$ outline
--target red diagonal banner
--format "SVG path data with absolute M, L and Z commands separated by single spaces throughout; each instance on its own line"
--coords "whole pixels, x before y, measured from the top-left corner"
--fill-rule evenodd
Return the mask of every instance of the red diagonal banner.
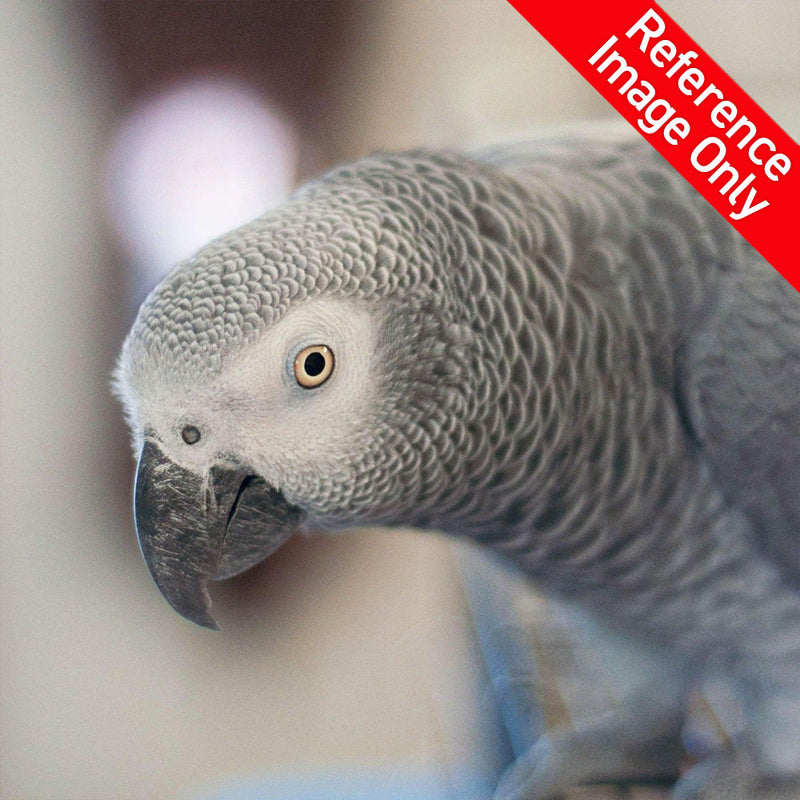
M 655 3 L 648 0 L 616 0 L 612 3 L 527 0 L 508 0 L 733 226 L 800 291 L 800 258 L 795 237 L 800 213 L 800 147 Z

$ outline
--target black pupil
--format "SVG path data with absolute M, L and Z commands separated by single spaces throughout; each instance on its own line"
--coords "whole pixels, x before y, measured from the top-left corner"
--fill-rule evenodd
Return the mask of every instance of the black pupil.
M 197 427 L 189 425 L 182 430 L 182 437 L 185 442 L 190 445 L 194 444 L 200 440 L 201 436 L 199 429 Z
M 307 356 L 304 363 L 305 373 L 311 377 L 316 377 L 322 373 L 326 364 L 326 360 L 322 353 L 318 352 L 314 352 Z

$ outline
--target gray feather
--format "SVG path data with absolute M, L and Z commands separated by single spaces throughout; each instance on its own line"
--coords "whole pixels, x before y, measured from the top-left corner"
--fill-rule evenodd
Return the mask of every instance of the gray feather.
M 281 491 L 321 527 L 368 523 L 416 525 L 474 538 L 511 558 L 545 589 L 586 605 L 620 628 L 700 662 L 731 670 L 748 680 L 800 685 L 800 298 L 745 241 L 646 144 L 561 141 L 466 155 L 424 152 L 375 156 L 335 170 L 297 193 L 284 207 L 220 239 L 177 268 L 146 301 L 125 346 L 119 375 L 126 397 L 144 397 L 156 374 L 164 384 L 191 373 L 211 385 L 295 307 L 327 296 L 368 308 L 380 330 L 372 359 L 376 392 L 369 424 L 339 475 L 304 466 Z
M 348 485 L 317 481 L 305 487 L 309 504 L 330 510 L 319 523 L 402 522 L 472 536 L 511 556 L 548 588 L 603 605 L 623 624 L 712 653 L 733 630 L 707 613 L 697 623 L 718 632 L 709 636 L 676 623 L 706 601 L 718 575 L 733 574 L 753 588 L 749 603 L 760 603 L 775 588 L 769 565 L 749 559 L 752 530 L 742 512 L 759 513 L 756 500 L 735 498 L 732 469 L 722 467 L 744 435 L 728 383 L 776 366 L 742 366 L 709 394 L 713 356 L 734 342 L 713 340 L 714 314 L 765 315 L 764 325 L 797 318 L 797 301 L 774 280 L 739 296 L 734 310 L 716 299 L 735 292 L 757 259 L 748 245 L 646 144 L 585 144 L 573 142 L 479 156 L 422 153 L 372 157 L 337 170 L 300 191 L 286 206 L 210 244 L 171 274 L 145 302 L 122 357 L 134 384 L 139 373 L 192 371 L 212 377 L 295 305 L 325 294 L 375 304 L 382 320 L 381 354 L 383 397 L 370 448 L 364 451 Z M 789 400 L 794 373 L 784 372 L 772 395 L 760 390 L 760 418 L 784 432 L 797 425 L 797 406 Z M 754 524 L 767 551 L 774 554 L 788 534 L 782 523 L 795 504 L 790 478 L 774 478 L 769 491 L 782 497 L 783 519 Z M 687 423 L 696 431 L 713 431 L 707 448 L 691 438 Z M 795 340 L 786 332 L 770 339 L 779 352 Z M 777 472 L 781 461 L 769 465 L 761 455 L 760 471 Z M 751 351 L 767 355 L 754 332 Z
M 797 292 L 755 253 L 749 253 L 742 270 L 728 281 L 700 319 L 686 345 L 679 372 L 679 387 L 685 399 L 690 426 L 702 454 L 730 502 L 744 508 L 753 524 L 760 545 L 795 589 L 800 589 L 800 378 L 800 307 Z

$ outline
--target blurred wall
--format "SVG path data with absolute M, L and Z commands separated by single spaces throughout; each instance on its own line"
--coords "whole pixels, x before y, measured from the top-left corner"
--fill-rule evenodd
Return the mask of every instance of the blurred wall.
M 108 395 L 108 376 L 128 318 L 119 253 L 104 222 L 100 181 L 102 158 L 122 105 L 121 92 L 92 18 L 77 6 L 21 0 L 7 0 L 0 8 L 2 75 L 2 205 L 0 209 L 0 350 L 2 357 L 0 428 L 0 798 L 182 798 L 228 777 L 290 767 L 459 764 L 483 747 L 475 698 L 482 680 L 448 547 L 433 537 L 377 532 L 294 544 L 262 569 L 214 592 L 224 633 L 216 635 L 190 626 L 170 611 L 151 583 L 137 551 L 127 498 L 132 468 L 120 415 Z M 455 144 L 560 121 L 611 116 L 609 111 L 514 10 L 500 0 L 394 1 L 368 4 L 345 32 L 326 76 L 328 98 L 318 123 L 324 163 L 381 148 Z M 794 0 L 695 2 L 662 3 L 788 130 L 798 132 L 800 10 Z M 189 15 L 204 4 L 185 4 Z
M 362 28 L 353 32 L 353 49 L 345 63 L 331 124 L 339 158 L 354 157 L 378 148 L 398 148 L 425 145 L 440 146 L 485 141 L 542 126 L 590 118 L 612 118 L 615 113 L 594 91 L 509 4 L 492 0 L 396 0 L 370 4 Z M 788 131 L 800 131 L 800 48 L 800 10 L 795 0 L 663 0 L 662 6 Z

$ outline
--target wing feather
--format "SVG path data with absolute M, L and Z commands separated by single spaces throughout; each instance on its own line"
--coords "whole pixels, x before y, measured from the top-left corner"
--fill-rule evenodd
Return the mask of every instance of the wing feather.
M 678 386 L 688 422 L 701 453 L 731 502 L 744 509 L 753 522 L 760 544 L 790 584 L 800 588 L 800 294 L 754 251 L 750 251 L 749 261 L 726 282 L 719 298 L 687 341 L 683 356 L 679 361 Z

